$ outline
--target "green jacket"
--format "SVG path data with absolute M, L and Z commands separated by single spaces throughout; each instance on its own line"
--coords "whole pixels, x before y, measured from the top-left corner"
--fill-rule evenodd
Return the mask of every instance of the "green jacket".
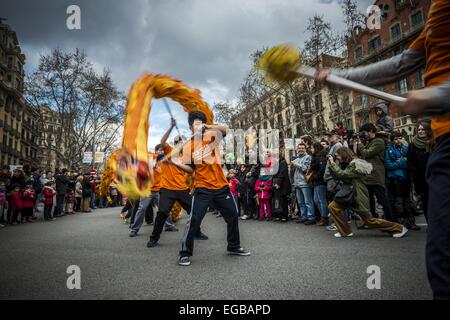
M 373 140 L 369 142 L 367 146 L 364 146 L 360 144 L 357 145 L 357 153 L 360 157 L 368 162 L 373 165 L 373 170 L 371 174 L 365 178 L 364 184 L 369 185 L 378 185 L 384 187 L 385 185 L 385 177 L 384 154 L 386 145 L 384 139 L 377 136 Z
M 330 164 L 330 172 L 335 179 L 338 180 L 343 181 L 344 183 L 353 185 L 354 199 L 353 206 L 352 204 L 351 208 L 354 212 L 362 216 L 370 217 L 371 215 L 370 211 L 369 194 L 364 181 L 367 175 L 371 173 L 374 167 L 368 162 L 364 160 L 360 159 L 354 159 L 348 166 L 345 170 L 341 169 L 336 163 Z

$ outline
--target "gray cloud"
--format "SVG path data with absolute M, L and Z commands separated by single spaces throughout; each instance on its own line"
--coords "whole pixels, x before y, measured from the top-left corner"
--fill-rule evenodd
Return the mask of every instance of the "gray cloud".
M 0 2 L 0 16 L 8 19 L 7 23 L 17 32 L 20 44 L 27 57 L 26 71 L 31 71 L 36 67 L 40 55 L 58 47 L 66 50 L 83 49 L 99 71 L 106 67 L 111 70 L 114 79 L 121 90 L 126 91 L 137 77 L 145 71 L 169 74 L 182 80 L 192 86 L 201 89 L 205 98 L 209 103 L 226 98 L 233 99 L 238 93 L 239 86 L 250 67 L 249 55 L 256 49 L 284 42 L 292 42 L 301 46 L 306 37 L 305 30 L 308 17 L 316 13 L 323 14 L 336 30 L 342 29 L 342 17 L 337 0 L 328 4 L 320 0 L 133 0 L 126 1 L 111 0 L 16 0 Z M 66 7 L 75 3 L 81 7 L 81 31 L 69 31 L 66 27 Z M 359 2 L 363 11 L 373 0 L 364 0 Z M 185 121 L 182 111 L 177 107 L 176 116 Z

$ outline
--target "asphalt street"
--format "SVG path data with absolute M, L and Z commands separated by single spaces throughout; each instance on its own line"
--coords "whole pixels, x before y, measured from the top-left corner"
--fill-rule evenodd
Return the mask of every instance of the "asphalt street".
M 226 255 L 226 223 L 209 213 L 202 224 L 203 232 L 209 236 L 209 241 L 195 241 L 195 250 L 190 267 L 177 266 L 177 258 L 186 217 L 178 223 L 180 232 L 164 232 L 159 246 L 150 250 L 145 246 L 153 227 L 144 225 L 138 237 L 128 238 L 128 228 L 118 217 L 120 208 L 96 210 L 92 213 L 81 213 L 44 223 L 40 219 L 32 223 L 0 229 L 0 299 L 261 299 L 268 300 L 291 299 L 297 300 L 312 299 L 432 299 L 431 293 L 426 276 L 424 253 L 426 228 L 416 232 L 412 231 L 404 239 L 395 239 L 377 231 L 356 230 L 353 238 L 337 239 L 322 227 L 298 225 L 293 222 L 284 223 L 251 221 L 240 221 L 241 244 L 253 254 L 247 258 Z M 67 268 L 72 265 L 79 266 L 81 271 L 81 290 L 69 290 L 66 284 L 68 277 Z M 381 271 L 381 289 L 369 290 L 367 286 L 367 268 L 372 265 L 379 266 Z

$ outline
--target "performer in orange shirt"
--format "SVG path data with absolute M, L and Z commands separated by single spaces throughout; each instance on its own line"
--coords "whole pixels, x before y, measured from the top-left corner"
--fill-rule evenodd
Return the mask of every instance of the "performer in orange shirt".
M 146 246 L 150 248 L 157 246 L 166 221 L 169 216 L 172 207 L 177 200 L 183 208 L 189 215 L 191 212 L 192 197 L 186 181 L 186 173 L 178 168 L 166 162 L 160 161 L 159 165 L 161 169 L 160 180 L 160 195 L 158 212 L 154 224 L 153 232 Z M 171 122 L 171 126 L 161 139 L 160 146 L 163 150 L 165 156 L 169 155 L 172 152 L 173 148 L 166 143 L 173 129 L 176 125 L 176 121 L 172 118 Z M 197 240 L 206 240 L 209 238 L 202 233 L 199 225 L 195 235 Z M 174 141 L 176 146 L 181 143 L 183 143 L 181 137 L 177 137 Z M 178 231 L 172 227 L 168 227 L 167 231 Z
M 238 212 L 237 205 L 232 194 L 231 194 L 228 182 L 224 174 L 218 152 L 216 148 L 211 147 L 213 141 L 218 144 L 226 133 L 227 128 L 219 125 L 206 125 L 206 115 L 199 111 L 191 111 L 188 116 L 189 125 L 194 135 L 184 152 L 191 152 L 192 158 L 191 164 L 185 164 L 179 161 L 169 160 L 171 165 L 188 173 L 195 173 L 194 192 L 192 202 L 192 211 L 189 222 L 186 226 L 179 258 L 179 265 L 186 266 L 191 264 L 190 258 L 193 254 L 194 240 L 194 236 L 202 221 L 207 211 L 209 205 L 212 204 L 220 211 L 227 224 L 227 237 L 228 245 L 227 249 L 230 254 L 247 256 L 251 254 L 241 247 L 238 223 Z M 210 133 L 215 133 L 214 138 L 209 140 L 204 138 Z
M 418 38 L 402 53 L 389 59 L 369 65 L 347 70 L 321 70 L 316 75 L 317 80 L 325 81 L 330 72 L 348 79 L 371 86 L 378 86 L 401 80 L 421 67 L 425 66 L 425 89 L 409 91 L 406 103 L 398 106 L 404 114 L 420 116 L 424 115 L 432 116 L 432 128 L 436 141 L 435 147 L 430 157 L 427 168 L 427 180 L 429 185 L 428 222 L 426 257 L 428 276 L 435 299 L 450 299 L 450 38 L 449 34 L 450 26 L 450 0 L 433 0 L 431 5 L 426 24 Z

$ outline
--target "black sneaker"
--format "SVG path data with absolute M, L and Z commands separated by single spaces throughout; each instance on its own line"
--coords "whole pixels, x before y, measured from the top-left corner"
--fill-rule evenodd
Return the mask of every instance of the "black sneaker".
M 231 255 L 248 256 L 250 256 L 250 252 L 241 247 L 238 247 L 240 248 L 229 250 L 228 249 L 228 253 Z
M 189 266 L 191 263 L 190 258 L 187 256 L 180 256 L 178 262 L 179 265 L 184 266 Z
M 158 240 L 150 239 L 147 244 L 147 247 L 150 248 L 156 247 L 158 244 Z
M 314 220 L 309 220 L 305 222 L 304 221 L 304 225 L 315 225 L 316 223 L 316 221 Z
M 133 230 L 131 230 L 129 234 L 129 237 L 134 237 L 138 236 L 138 232 Z
M 194 240 L 207 240 L 210 238 L 204 234 L 201 231 L 198 235 L 194 236 Z

